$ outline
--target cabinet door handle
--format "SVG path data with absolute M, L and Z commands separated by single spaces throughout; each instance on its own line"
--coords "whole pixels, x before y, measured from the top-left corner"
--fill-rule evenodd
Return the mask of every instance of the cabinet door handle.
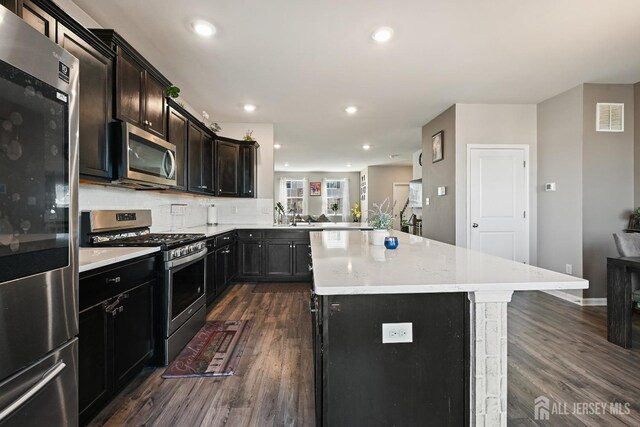
M 112 283 L 116 284 L 121 282 L 121 277 L 118 276 L 113 278 L 108 278 L 105 280 L 107 284 L 112 284 Z
M 153 126 L 153 123 L 149 121 L 148 124 L 149 126 Z
M 230 240 L 230 236 L 225 236 L 227 237 L 223 237 L 223 240 Z
M 263 245 L 259 244 L 258 247 L 261 248 L 262 246 Z
M 312 265 L 310 264 L 308 264 L 308 271 L 312 271 L 313 269 Z

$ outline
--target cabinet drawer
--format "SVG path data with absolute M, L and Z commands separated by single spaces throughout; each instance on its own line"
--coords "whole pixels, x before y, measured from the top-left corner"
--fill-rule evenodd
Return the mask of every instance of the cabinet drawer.
M 238 238 L 245 241 L 248 240 L 261 240 L 263 237 L 263 232 L 259 230 L 238 230 Z
M 215 237 L 216 240 L 215 247 L 218 248 L 222 247 L 235 242 L 237 239 L 237 235 L 235 231 L 231 232 L 230 232 L 219 235 Z
M 81 311 L 85 309 L 131 289 L 144 283 L 155 279 L 157 275 L 155 266 L 156 258 L 153 256 L 131 262 L 118 264 L 113 268 L 106 270 L 102 270 L 98 273 L 92 275 L 90 272 L 80 278 L 79 293 L 79 307 Z
M 309 241 L 309 230 L 288 230 L 266 230 L 264 233 L 264 237 L 267 239 L 275 239 L 298 240 Z

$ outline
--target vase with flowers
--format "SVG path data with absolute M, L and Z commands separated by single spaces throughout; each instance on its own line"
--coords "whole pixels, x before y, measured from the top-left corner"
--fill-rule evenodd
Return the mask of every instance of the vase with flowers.
M 373 229 L 370 233 L 371 238 L 370 240 L 371 244 L 380 246 L 384 244 L 385 237 L 388 236 L 393 224 L 393 204 L 390 203 L 389 198 L 386 198 L 381 204 L 373 203 L 373 209 L 369 211 L 369 216 L 368 223 Z

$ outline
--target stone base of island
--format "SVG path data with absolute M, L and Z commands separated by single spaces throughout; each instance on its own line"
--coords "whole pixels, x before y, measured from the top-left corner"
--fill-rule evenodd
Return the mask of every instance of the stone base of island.
M 317 426 L 378 425 L 507 426 L 507 306 L 514 291 L 531 290 L 584 289 L 589 285 L 585 280 L 404 233 L 395 233 L 400 245 L 395 251 L 371 245 L 368 231 L 325 231 L 310 233 L 313 268 L 312 310 L 314 319 L 314 348 Z

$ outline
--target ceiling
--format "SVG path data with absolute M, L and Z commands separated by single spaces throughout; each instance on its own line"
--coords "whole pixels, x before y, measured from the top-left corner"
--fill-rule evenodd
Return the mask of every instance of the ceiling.
M 113 0 L 109 1 L 73 0 L 104 28 L 114 28 L 182 90 L 181 96 L 198 111 L 206 110 L 216 122 L 262 122 L 275 124 L 275 142 L 283 146 L 276 154 L 276 170 L 315 171 L 356 171 L 368 165 L 410 160 L 411 153 L 421 148 L 421 126 L 454 103 L 537 103 L 584 82 L 629 83 L 640 81 L 640 56 L 637 49 L 640 38 L 640 2 L 636 0 L 543 0 L 529 1 L 499 0 L 383 0 L 179 0 Z M 216 26 L 217 34 L 207 40 L 191 32 L 192 21 L 203 18 Z M 378 44 L 369 37 L 378 26 L 392 26 L 395 37 L 387 44 Z M 359 112 L 350 116 L 343 111 L 348 104 L 358 106 Z M 245 102 L 258 106 L 252 114 L 242 110 Z M 367 142 L 373 147 L 367 153 L 360 147 Z M 400 154 L 392 161 L 389 155 Z

